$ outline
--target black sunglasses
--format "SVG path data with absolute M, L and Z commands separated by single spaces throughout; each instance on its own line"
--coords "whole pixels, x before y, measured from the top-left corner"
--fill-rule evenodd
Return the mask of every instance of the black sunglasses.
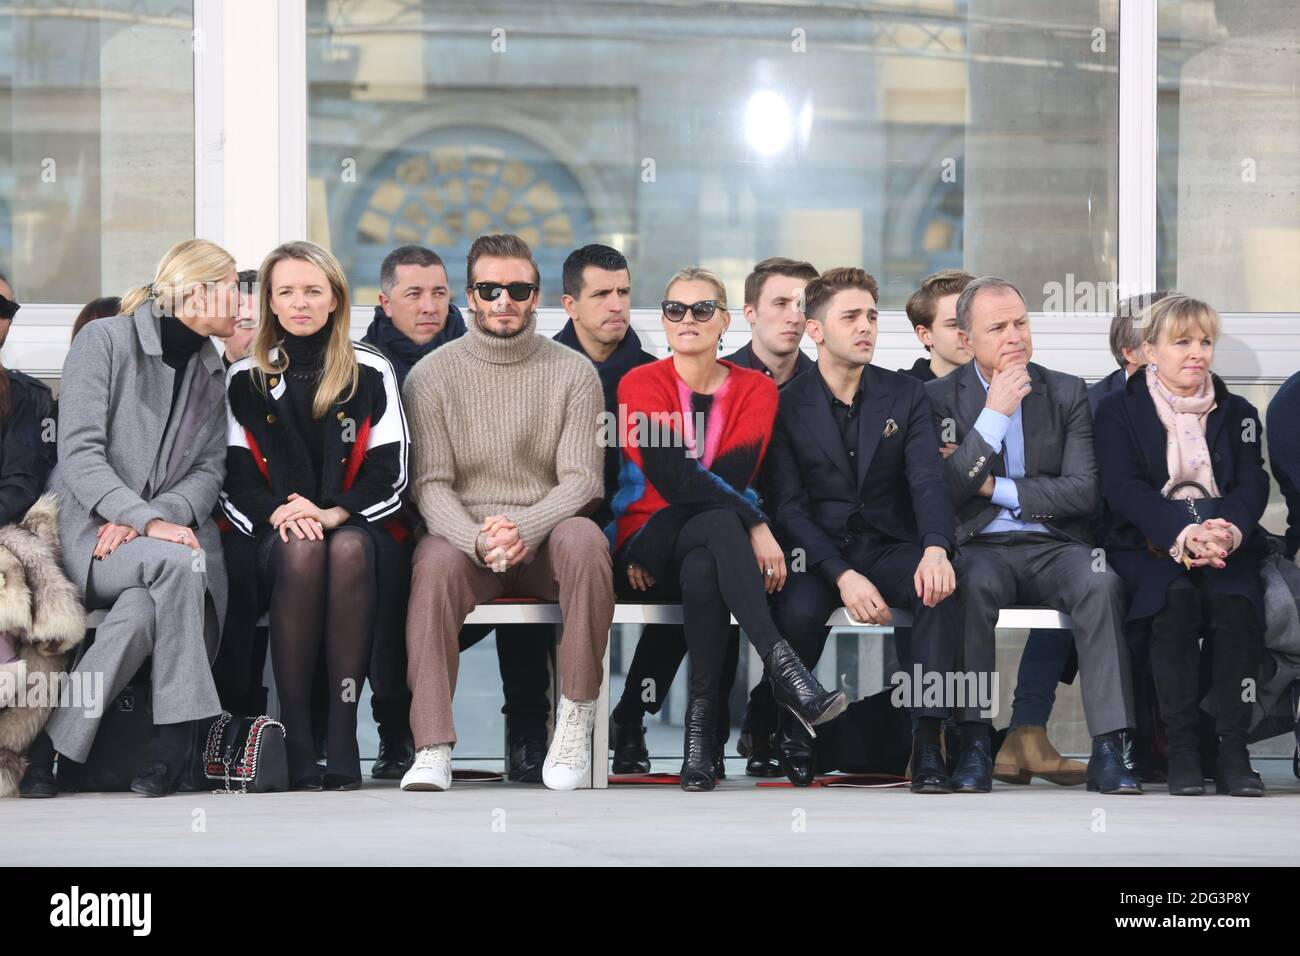
M 536 283 L 522 282 L 501 283 L 484 281 L 473 284 L 473 288 L 485 301 L 494 301 L 498 299 L 502 290 L 506 291 L 511 299 L 516 302 L 522 302 L 527 300 L 540 288 Z
M 718 307 L 718 302 L 714 300 L 702 300 L 688 305 L 682 302 L 674 300 L 663 300 L 660 305 L 665 318 L 672 322 L 681 322 L 689 310 L 697 321 L 706 321 L 712 318 Z
M 18 303 L 0 294 L 0 320 L 9 320 L 13 319 L 20 307 Z

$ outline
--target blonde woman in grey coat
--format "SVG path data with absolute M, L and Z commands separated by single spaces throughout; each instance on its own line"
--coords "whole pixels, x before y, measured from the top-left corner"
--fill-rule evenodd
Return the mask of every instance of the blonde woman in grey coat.
M 212 516 L 224 475 L 226 437 L 223 364 L 208 336 L 229 337 L 234 331 L 238 307 L 237 273 L 231 255 L 209 241 L 196 239 L 177 244 L 162 259 L 153 282 L 124 296 L 122 315 L 89 323 L 73 341 L 63 369 L 58 428 L 58 460 L 51 487 L 60 494 L 60 539 L 67 576 L 84 590 L 87 608 L 107 608 L 92 645 L 73 671 L 91 680 L 103 674 L 103 700 L 112 701 L 151 656 L 153 717 L 157 730 L 152 753 L 133 781 L 132 791 L 156 797 L 174 791 L 183 771 L 195 721 L 221 713 L 210 669 L 228 596 L 219 535 Z M 77 763 L 88 759 L 101 716 L 77 707 L 58 708 L 29 753 L 29 766 L 20 785 L 21 797 L 50 797 L 58 793 L 52 771 L 55 752 Z

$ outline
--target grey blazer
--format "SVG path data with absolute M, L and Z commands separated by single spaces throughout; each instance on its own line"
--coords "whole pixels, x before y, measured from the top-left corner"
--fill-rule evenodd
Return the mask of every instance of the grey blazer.
M 57 438 L 58 460 L 50 485 L 60 494 L 60 536 L 66 573 L 85 592 L 99 526 L 108 521 L 133 527 L 141 533 L 153 517 L 194 528 L 203 550 L 209 591 L 220 623 L 225 619 L 227 584 L 220 535 L 212 514 L 224 476 L 226 445 L 226 417 L 223 361 L 208 343 L 186 365 L 174 415 L 170 415 L 174 374 L 162 359 L 160 323 L 148 301 L 133 314 L 100 319 L 86 325 L 73 341 L 62 371 Z
M 1022 520 L 1044 524 L 1076 542 L 1092 545 L 1092 518 L 1099 499 L 1099 482 L 1094 450 L 1092 416 L 1083 379 L 1029 363 L 1031 390 L 1022 403 L 1026 477 L 1016 481 Z M 940 441 L 954 440 L 960 447 L 947 459 L 945 472 L 956 509 L 958 546 L 967 541 L 997 516 L 999 507 L 977 493 L 990 471 L 1006 476 L 1002 452 L 995 452 L 973 426 L 985 406 L 986 394 L 972 361 L 949 375 L 925 384 L 934 407 Z

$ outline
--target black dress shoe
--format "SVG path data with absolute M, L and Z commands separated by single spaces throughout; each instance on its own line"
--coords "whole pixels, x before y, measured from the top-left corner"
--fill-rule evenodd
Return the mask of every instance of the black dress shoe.
M 1134 764 L 1131 736 L 1123 731 L 1117 731 L 1094 737 L 1091 755 L 1088 766 L 1087 790 L 1109 794 L 1142 794 L 1141 783 Z
M 749 732 L 742 732 L 738 741 L 737 752 L 742 756 L 747 758 L 745 772 L 748 776 L 764 778 L 781 776 L 783 772 L 771 734 L 755 735 Z
M 914 737 L 911 761 L 911 781 L 910 788 L 913 793 L 926 793 L 949 794 L 953 792 L 953 782 L 947 770 L 943 753 L 937 742 Z
M 415 752 L 414 742 L 410 734 L 403 737 L 380 737 L 378 754 L 372 766 L 371 775 L 372 779 L 395 779 L 400 780 L 413 764 Z
M 714 764 L 715 772 L 715 779 L 719 781 L 726 779 L 725 748 L 725 740 L 717 743 L 715 754 Z
M 784 712 L 779 716 L 776 741 L 782 771 L 795 787 L 807 787 L 811 785 L 816 775 L 816 763 L 811 734 L 798 720 L 788 713 Z
M 544 736 L 539 738 L 534 733 L 510 736 L 507 779 L 513 782 L 542 783 L 543 767 L 547 753 L 547 743 Z
M 813 726 L 835 719 L 848 705 L 846 694 L 839 691 L 827 691 L 808 670 L 786 640 L 777 640 L 764 659 L 764 664 L 776 702 L 792 714 L 814 735 Z
M 993 754 L 991 740 L 984 736 L 973 737 L 968 733 L 964 733 L 962 747 L 951 781 L 953 790 L 960 793 L 987 793 L 991 791 L 992 783 Z
M 611 717 L 610 724 L 610 748 L 614 753 L 612 765 L 612 772 L 617 775 L 649 773 L 651 764 L 645 740 L 645 727 L 641 724 L 620 724 Z
M 162 797 L 175 791 L 180 778 L 180 771 L 174 770 L 164 763 L 156 761 L 136 774 L 130 786 L 132 792 L 148 797 Z
M 1216 793 L 1242 797 L 1261 797 L 1265 795 L 1265 787 L 1259 774 L 1251 768 L 1248 749 L 1244 743 L 1229 742 L 1225 740 L 1219 744 L 1216 763 Z
M 37 799 L 58 797 L 59 789 L 54 773 L 45 767 L 36 765 L 28 765 L 20 781 L 18 790 L 20 798 L 30 798 Z
M 680 777 L 680 785 L 682 790 L 700 792 L 713 790 L 716 785 L 716 763 L 715 706 L 712 698 L 700 697 L 689 700 L 685 718 L 684 756 Z
M 328 791 L 351 791 L 360 789 L 362 784 L 362 778 L 327 772 L 323 776 L 321 783 L 321 789 Z

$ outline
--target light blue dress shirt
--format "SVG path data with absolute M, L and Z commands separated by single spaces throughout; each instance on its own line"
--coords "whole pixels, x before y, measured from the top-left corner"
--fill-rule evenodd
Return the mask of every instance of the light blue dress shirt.
M 1019 493 L 1014 479 L 1025 477 L 1025 463 L 1022 403 L 1010 417 L 986 406 L 975 421 L 974 428 L 996 452 L 1002 451 L 1008 477 L 996 476 L 991 501 L 1002 508 L 996 517 L 978 533 L 987 534 L 1002 532 L 1051 532 L 1043 524 L 1023 521 L 1018 518 L 1020 511 Z M 987 394 L 989 386 L 976 363 L 975 373 Z

